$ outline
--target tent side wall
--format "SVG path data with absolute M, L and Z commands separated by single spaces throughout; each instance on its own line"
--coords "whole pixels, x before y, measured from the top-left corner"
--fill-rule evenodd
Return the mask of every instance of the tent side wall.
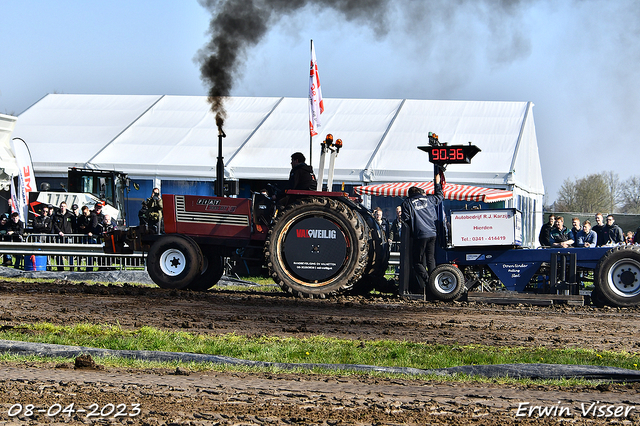
M 539 208 L 538 195 L 544 194 L 531 102 L 450 101 L 386 99 L 348 99 L 326 98 L 321 134 L 309 142 L 307 98 L 229 97 L 227 105 L 226 135 L 223 144 L 226 178 L 257 182 L 286 180 L 290 169 L 290 154 L 297 151 L 303 152 L 317 170 L 321 141 L 328 132 L 345 142 L 336 160 L 334 185 L 359 185 L 369 182 L 419 181 L 432 179 L 433 170 L 426 154 L 416 148 L 428 144 L 427 133 L 434 130 L 443 142 L 466 145 L 469 141 L 483 149 L 470 165 L 451 165 L 447 170 L 448 182 L 501 189 L 521 188 L 521 197 L 533 197 L 531 201 L 515 201 L 527 216 Z M 70 165 L 123 171 L 133 178 L 152 180 L 157 187 L 164 181 L 172 181 L 173 188 L 189 188 L 206 192 L 206 187 L 188 182 L 214 181 L 217 152 L 217 128 L 205 96 L 79 95 L 49 94 L 22 114 L 14 129 L 14 136 L 23 138 L 30 146 L 36 175 L 64 175 Z

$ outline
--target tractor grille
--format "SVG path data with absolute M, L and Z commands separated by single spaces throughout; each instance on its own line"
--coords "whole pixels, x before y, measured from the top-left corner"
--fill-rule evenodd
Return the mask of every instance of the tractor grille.
M 184 196 L 175 196 L 176 210 L 176 218 L 177 222 L 181 222 L 198 223 L 219 225 L 242 226 L 249 226 L 249 219 L 247 215 L 231 214 L 227 213 L 191 212 L 186 211 Z

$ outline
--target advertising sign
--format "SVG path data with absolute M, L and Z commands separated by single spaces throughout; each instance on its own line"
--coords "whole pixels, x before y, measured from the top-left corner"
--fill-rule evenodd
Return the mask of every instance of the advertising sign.
M 451 215 L 452 246 L 456 247 L 479 246 L 518 246 L 522 244 L 522 225 L 521 212 L 515 209 L 499 209 L 497 210 L 481 210 L 453 211 Z

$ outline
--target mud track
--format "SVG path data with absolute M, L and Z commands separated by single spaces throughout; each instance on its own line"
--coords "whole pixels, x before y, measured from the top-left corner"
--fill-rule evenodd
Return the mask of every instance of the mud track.
M 32 404 L 48 408 L 53 404 L 69 405 L 141 404 L 142 412 L 137 417 L 105 417 L 106 422 L 134 424 L 464 424 L 512 424 L 516 419 L 524 424 L 557 423 L 560 417 L 516 416 L 519 404 L 566 407 L 563 418 L 570 412 L 572 424 L 591 424 L 615 421 L 639 421 L 640 405 L 636 384 L 572 388 L 435 382 L 350 376 L 343 377 L 301 374 L 192 373 L 186 377 L 173 371 L 138 371 L 75 369 L 67 365 L 38 367 L 13 363 L 0 370 L 0 421 L 42 423 L 88 423 L 94 421 L 83 414 L 29 417 L 7 415 L 13 404 Z M 234 292 L 215 288 L 205 294 L 125 285 L 86 285 L 67 282 L 22 284 L 3 281 L 0 285 L 0 327 L 45 321 L 57 324 L 91 323 L 118 324 L 124 328 L 147 326 L 205 334 L 270 335 L 288 337 L 323 336 L 359 340 L 404 340 L 432 343 L 565 348 L 575 347 L 634 352 L 640 351 L 640 309 L 623 309 L 564 306 L 539 307 L 525 306 L 499 306 L 469 303 L 450 304 L 403 300 L 393 297 L 341 297 L 329 300 L 294 299 L 280 294 Z M 611 418 L 583 415 L 581 408 L 596 403 L 628 407 L 637 406 L 625 416 Z

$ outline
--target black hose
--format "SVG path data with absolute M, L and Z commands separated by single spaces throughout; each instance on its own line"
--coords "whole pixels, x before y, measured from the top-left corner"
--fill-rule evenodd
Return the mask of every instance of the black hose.
M 428 370 L 406 367 L 383 367 L 367 365 L 347 364 L 299 363 L 301 364 L 254 361 L 215 355 L 174 352 L 135 350 L 116 350 L 16 341 L 0 340 L 0 352 L 25 356 L 29 355 L 33 356 L 73 358 L 84 354 L 99 358 L 110 357 L 162 362 L 191 362 L 246 366 L 251 367 L 269 367 L 287 370 L 320 368 L 331 370 L 346 370 L 364 372 L 378 372 L 411 375 L 430 375 L 449 376 L 457 374 L 495 378 L 501 377 L 537 379 L 562 379 L 577 378 L 581 379 L 631 382 L 640 381 L 640 371 L 611 367 L 583 365 L 537 364 L 508 364 L 463 366 Z

